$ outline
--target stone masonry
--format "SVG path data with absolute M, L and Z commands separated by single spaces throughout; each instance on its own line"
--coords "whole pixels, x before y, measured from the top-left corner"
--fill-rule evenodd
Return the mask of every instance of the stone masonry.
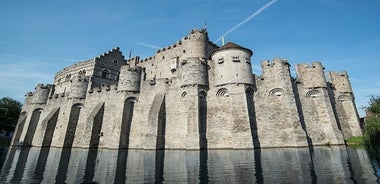
M 153 56 L 142 59 L 138 56 L 125 59 L 118 47 L 90 60 L 79 62 L 60 71 L 55 75 L 54 84 L 43 85 L 38 83 L 34 92 L 27 92 L 12 144 L 19 146 L 101 148 L 117 149 L 122 148 L 157 149 L 223 149 L 227 148 L 238 149 L 276 147 L 298 147 L 322 145 L 337 145 L 344 144 L 346 138 L 362 135 L 353 93 L 347 72 L 328 72 L 326 79 L 323 65 L 318 62 L 296 65 L 297 77 L 291 77 L 289 61 L 277 58 L 272 61 L 261 61 L 262 72 L 260 76 L 252 73 L 252 50 L 230 42 L 220 47 L 210 41 L 206 29 L 192 31 L 186 36 L 173 44 L 158 50 Z

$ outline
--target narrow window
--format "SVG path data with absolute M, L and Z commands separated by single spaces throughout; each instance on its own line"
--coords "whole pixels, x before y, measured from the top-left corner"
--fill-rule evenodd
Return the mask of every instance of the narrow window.
M 103 69 L 101 75 L 102 78 L 108 78 L 109 77 L 109 73 L 110 73 L 107 69 Z

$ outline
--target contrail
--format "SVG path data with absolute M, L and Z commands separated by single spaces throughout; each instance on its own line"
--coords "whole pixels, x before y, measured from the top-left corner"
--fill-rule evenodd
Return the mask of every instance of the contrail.
M 271 1 L 259 9 L 251 15 L 237 25 L 232 28 L 225 33 L 216 40 L 215 42 L 217 42 L 222 39 L 222 37 L 226 36 L 227 35 L 233 31 L 238 28 L 242 25 L 256 16 L 266 9 L 270 6 L 276 2 L 277 2 L 277 0 L 273 0 Z
M 132 41 L 133 43 L 147 47 L 155 49 L 160 49 L 161 47 L 155 45 L 142 42 L 138 42 Z

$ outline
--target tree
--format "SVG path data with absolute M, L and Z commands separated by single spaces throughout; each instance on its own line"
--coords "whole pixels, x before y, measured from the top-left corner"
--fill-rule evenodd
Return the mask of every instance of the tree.
M 4 97 L 0 99 L 0 130 L 4 130 L 8 133 L 15 130 L 16 124 L 19 117 L 20 111 L 21 113 L 21 108 L 22 104 L 19 102 L 9 97 Z
M 369 107 L 367 107 L 367 111 L 376 116 L 376 115 L 380 115 L 380 96 L 374 97 L 376 96 L 372 96 L 369 101 Z
M 364 139 L 367 145 L 373 148 L 380 148 L 380 96 L 376 97 L 372 96 L 369 102 L 369 106 L 366 108 L 368 117 L 366 117 L 364 129 Z

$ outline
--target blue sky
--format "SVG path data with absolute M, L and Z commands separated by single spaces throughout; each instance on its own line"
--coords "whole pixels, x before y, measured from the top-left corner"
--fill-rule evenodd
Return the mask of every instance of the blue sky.
M 149 1 L 147 0 L 131 1 L 80 0 L 66 1 L 38 0 L 0 0 L 0 97 L 8 96 L 22 102 L 27 91 L 33 91 L 37 83 L 53 83 L 54 74 L 66 66 L 95 57 L 117 46 L 121 48 L 126 57 L 132 49 L 132 54 L 144 57 L 153 55 L 158 47 L 164 47 L 175 42 L 195 28 L 203 28 L 206 22 L 210 39 L 214 41 L 272 1 L 268 0 L 194 0 L 190 1 L 164 0 Z M 380 96 L 380 0 L 277 0 L 250 20 L 243 23 L 223 38 L 251 49 L 254 53 L 252 60 L 254 64 L 254 73 L 260 74 L 259 61 L 279 57 L 288 59 L 292 65 L 292 70 L 294 74 L 294 66 L 299 63 L 318 61 L 322 62 L 327 71 L 336 71 L 347 70 L 355 93 L 357 106 L 362 117 L 364 114 L 360 107 L 366 106 L 370 95 Z M 216 44 L 221 45 L 220 41 Z

